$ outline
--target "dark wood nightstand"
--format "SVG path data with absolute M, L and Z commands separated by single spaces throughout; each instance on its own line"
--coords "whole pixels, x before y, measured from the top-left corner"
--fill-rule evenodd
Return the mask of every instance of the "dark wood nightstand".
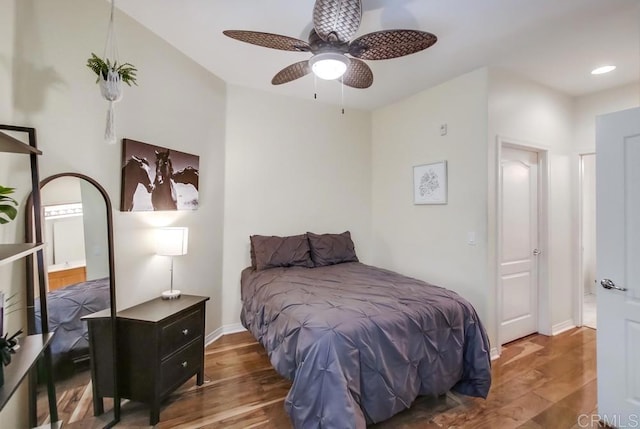
M 210 298 L 201 296 L 183 295 L 178 299 L 170 300 L 154 299 L 121 311 L 117 313 L 118 339 L 118 388 L 121 397 L 150 405 L 150 424 L 154 425 L 159 422 L 160 402 L 182 384 L 195 375 L 197 385 L 202 385 L 204 378 L 204 342 L 205 302 Z M 113 364 L 108 350 L 111 334 L 108 314 L 103 311 L 82 318 L 88 322 L 93 388 L 94 414 L 98 415 L 104 413 L 103 398 L 113 396 L 112 368 Z

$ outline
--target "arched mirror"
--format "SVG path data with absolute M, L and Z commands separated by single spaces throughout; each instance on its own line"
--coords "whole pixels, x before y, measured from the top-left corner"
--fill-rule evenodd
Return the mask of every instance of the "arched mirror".
M 76 173 L 63 173 L 46 178 L 40 183 L 43 226 L 43 239 L 45 246 L 46 311 L 49 331 L 56 331 L 51 344 L 52 370 L 58 407 L 58 417 L 65 425 L 84 421 L 93 422 L 95 413 L 109 412 L 97 418 L 114 422 L 119 419 L 119 399 L 93 404 L 92 365 L 88 326 L 85 317 L 97 314 L 110 321 L 115 328 L 115 285 L 113 257 L 113 233 L 111 204 L 105 189 L 90 177 Z M 35 381 L 31 382 L 31 402 L 36 411 L 37 425 L 49 422 L 47 387 L 42 367 Z M 42 298 L 39 284 L 31 279 L 27 293 L 28 307 L 35 309 L 27 314 L 29 330 L 38 333 L 41 327 L 40 302 Z M 110 335 L 93 340 L 101 343 L 100 348 L 109 352 L 115 361 L 115 338 Z M 33 210 L 31 205 L 27 210 L 27 238 L 33 235 Z M 112 369 L 114 386 L 116 382 L 115 365 Z M 114 389 L 107 396 L 117 396 Z

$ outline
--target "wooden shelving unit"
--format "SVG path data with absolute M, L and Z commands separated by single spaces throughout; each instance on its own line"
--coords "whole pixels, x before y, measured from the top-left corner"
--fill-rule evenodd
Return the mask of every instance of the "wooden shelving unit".
M 10 153 L 29 154 L 34 154 L 39 155 L 43 153 L 36 148 L 30 145 L 24 143 L 4 132 L 0 132 L 0 152 Z M 6 127 L 11 129 L 16 128 L 20 128 L 18 127 Z
M 0 265 L 4 265 L 17 260 L 24 257 L 32 254 L 44 248 L 44 244 L 23 243 L 18 244 L 0 244 Z
M 50 419 L 53 423 L 51 427 L 61 427 L 62 423 L 58 421 L 55 387 L 53 381 L 51 353 L 49 346 L 54 333 L 49 331 L 48 324 L 48 315 L 46 305 L 46 285 L 44 265 L 44 259 L 41 211 L 40 186 L 38 156 L 42 154 L 37 148 L 36 132 L 34 128 L 22 127 L 7 125 L 0 125 L 0 152 L 27 155 L 30 161 L 31 179 L 31 195 L 34 211 L 35 239 L 33 243 L 22 243 L 0 244 L 0 265 L 5 265 L 16 261 L 22 258 L 27 258 L 27 283 L 25 287 L 27 297 L 33 296 L 32 285 L 38 285 L 40 299 L 41 329 L 42 334 L 34 334 L 33 326 L 29 325 L 29 335 L 20 339 L 20 347 L 12 357 L 12 363 L 4 368 L 4 384 L 0 389 L 0 410 L 2 410 L 26 376 L 30 374 L 30 390 L 34 391 L 35 377 L 31 370 L 41 358 L 47 380 L 47 385 Z M 29 412 L 30 427 L 36 426 L 36 406 L 35 395 L 31 394 L 30 397 Z M 28 141 L 27 145 L 7 132 L 26 134 Z M 34 276 L 33 267 L 37 266 L 37 277 Z
M 33 366 L 48 346 L 55 333 L 48 333 L 39 335 L 31 335 L 21 338 L 16 354 L 12 355 L 12 360 L 10 365 L 4 367 L 4 384 L 0 389 L 0 409 L 2 409 Z

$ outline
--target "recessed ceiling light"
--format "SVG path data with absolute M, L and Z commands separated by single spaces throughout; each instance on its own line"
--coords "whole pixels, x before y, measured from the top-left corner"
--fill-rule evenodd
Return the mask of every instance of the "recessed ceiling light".
M 616 66 L 611 65 L 607 65 L 605 66 L 599 67 L 593 70 L 592 70 L 591 74 L 596 75 L 608 73 L 616 69 Z

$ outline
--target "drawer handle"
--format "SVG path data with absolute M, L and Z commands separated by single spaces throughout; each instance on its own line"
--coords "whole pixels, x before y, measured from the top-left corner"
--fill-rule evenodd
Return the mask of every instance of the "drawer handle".
M 186 368 L 188 365 L 187 361 L 185 361 L 181 363 L 181 366 L 184 368 Z
M 189 329 L 183 329 L 182 332 L 184 336 L 185 334 L 185 336 L 189 334 Z

